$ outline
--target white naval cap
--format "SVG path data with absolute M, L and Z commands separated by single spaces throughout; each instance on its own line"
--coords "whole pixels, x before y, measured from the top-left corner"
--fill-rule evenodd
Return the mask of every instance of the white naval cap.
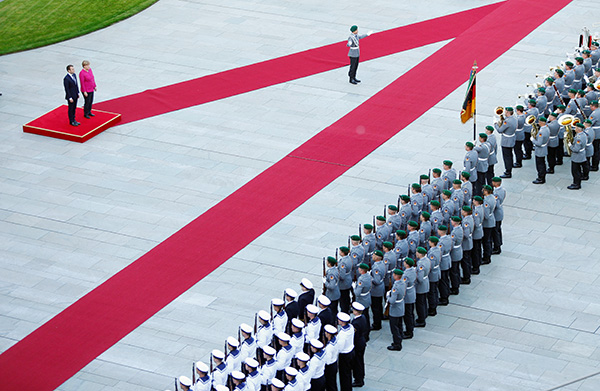
M 330 334 L 337 334 L 338 331 L 337 328 L 329 324 L 326 324 L 324 328 L 325 332 L 329 333 Z
M 211 352 L 211 353 L 214 358 L 221 359 L 221 360 L 224 359 L 224 353 L 221 351 L 217 349 L 216 349 Z
M 273 298 L 271 301 L 272 305 L 277 306 L 282 306 L 284 305 L 284 301 L 280 298 Z
M 258 317 L 263 320 L 266 321 L 270 321 L 270 314 L 263 310 L 260 310 L 258 313 Z
M 306 288 L 308 289 L 312 289 L 313 287 L 313 285 L 311 281 L 306 278 L 303 278 L 300 284 Z
M 364 305 L 358 302 L 353 302 L 352 304 L 352 308 L 358 311 L 364 311 L 365 309 Z
M 180 376 L 178 380 L 181 385 L 189 387 L 192 385 L 192 380 L 189 378 L 185 376 Z
M 292 367 L 286 367 L 285 369 L 285 373 L 291 376 L 296 376 L 298 374 L 298 370 Z
M 228 387 L 223 385 L 214 385 L 214 387 L 215 391 L 230 391 Z
M 346 313 L 342 312 L 338 312 L 337 316 L 338 320 L 345 322 L 349 322 L 350 320 L 350 316 Z
M 306 310 L 311 313 L 316 314 L 319 312 L 319 308 L 312 304 L 310 304 L 306 306 Z
M 311 347 L 312 346 L 317 349 L 322 349 L 324 345 L 323 344 L 322 342 L 317 339 L 314 339 L 314 338 L 310 340 Z
M 257 360 L 251 357 L 249 357 L 245 359 L 244 363 L 252 368 L 258 368 L 259 364 Z
M 245 323 L 242 323 L 240 326 L 240 330 L 245 333 L 248 334 L 252 334 L 253 330 L 253 328 L 249 325 Z
M 231 336 L 227 338 L 227 344 L 235 348 L 239 347 L 239 343 L 238 340 Z
M 300 352 L 295 355 L 296 359 L 304 362 L 308 362 L 310 360 L 310 356 L 306 353 L 302 352 Z
M 279 332 L 278 334 L 277 332 L 277 338 L 282 341 L 287 342 L 289 342 L 291 338 L 290 337 L 287 333 L 283 332 Z
M 209 367 L 203 362 L 199 361 L 195 363 L 195 366 L 198 371 L 208 373 L 209 369 Z
M 292 298 L 296 298 L 297 296 L 297 292 L 294 290 L 290 288 L 288 288 L 285 290 L 285 294 L 290 297 Z
M 267 345 L 262 348 L 263 352 L 268 355 L 273 356 L 276 354 L 276 350 L 272 347 Z
M 323 305 L 325 306 L 329 306 L 331 304 L 331 300 L 327 297 L 324 295 L 320 295 L 318 298 L 318 302 Z
M 232 378 L 238 380 L 244 380 L 246 376 L 241 372 L 236 370 L 234 371 L 232 371 L 231 374 Z
M 285 384 L 280 380 L 274 377 L 271 384 L 277 388 L 282 389 L 285 387 Z
M 304 328 L 304 322 L 297 318 L 293 318 L 291 321 L 292 325 L 300 329 Z

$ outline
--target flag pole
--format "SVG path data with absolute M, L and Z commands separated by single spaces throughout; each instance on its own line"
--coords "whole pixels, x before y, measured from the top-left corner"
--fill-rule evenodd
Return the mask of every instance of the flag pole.
M 475 142 L 477 133 L 476 128 L 476 100 L 477 102 L 476 95 L 476 85 L 477 69 L 478 69 L 476 61 L 474 61 L 473 67 L 474 73 L 475 71 L 473 82 L 473 95 L 475 98 L 473 104 L 474 102 L 473 117 L 473 125 L 474 123 L 473 132 L 473 139 Z

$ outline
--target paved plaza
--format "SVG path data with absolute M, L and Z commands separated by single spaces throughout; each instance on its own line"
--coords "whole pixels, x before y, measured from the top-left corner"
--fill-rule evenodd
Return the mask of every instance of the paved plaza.
M 448 42 L 437 43 L 359 64 L 360 86 L 349 85 L 346 67 L 214 102 L 115 127 L 82 144 L 22 133 L 22 125 L 64 103 L 62 84 L 66 64 L 90 60 L 98 85 L 96 100 L 101 101 L 191 79 L 344 40 L 352 23 L 367 31 L 381 31 L 492 3 L 488 1 L 384 1 L 358 3 L 308 0 L 300 2 L 262 1 L 162 0 L 141 13 L 105 29 L 55 45 L 0 57 L 0 260 L 0 353 L 7 349 L 335 121 L 358 106 Z M 530 159 L 503 184 L 506 189 L 503 250 L 478 276 L 433 317 L 397 353 L 386 350 L 392 338 L 386 321 L 382 330 L 373 332 L 366 353 L 366 390 L 600 390 L 600 188 L 600 173 L 592 173 L 579 192 L 565 190 L 571 182 L 569 159 L 542 186 L 534 186 L 535 164 Z M 254 315 L 289 286 L 297 290 L 301 278 L 307 277 L 320 289 L 322 256 L 332 255 L 362 223 L 368 223 L 423 173 L 449 159 L 462 168 L 464 142 L 472 138 L 472 121 L 462 125 L 459 116 L 466 83 L 411 124 L 64 383 L 59 390 L 172 390 L 174 376 L 189 375 L 192 361 L 208 361 L 211 349 L 222 349 L 225 338 L 236 334 L 239 323 L 253 323 Z M 517 95 L 528 92 L 526 84 L 566 59 L 565 53 L 573 51 L 583 25 L 600 32 L 600 1 L 575 0 L 479 73 L 477 83 L 478 129 L 492 123 L 494 107 L 517 105 Z M 422 91 L 405 91 L 418 99 L 446 75 L 442 69 L 423 82 Z M 236 233 L 235 216 L 223 216 L 232 221 L 230 236 Z M 503 172 L 500 160 L 495 173 Z M 591 15 L 589 25 L 581 21 Z

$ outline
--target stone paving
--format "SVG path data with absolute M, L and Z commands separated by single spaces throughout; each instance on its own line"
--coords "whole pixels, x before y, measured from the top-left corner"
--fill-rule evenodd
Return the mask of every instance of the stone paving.
M 62 80 L 65 64 L 90 60 L 99 85 L 98 101 L 185 80 L 345 39 L 349 24 L 379 31 L 491 3 L 483 1 L 384 2 L 355 4 L 340 1 L 284 3 L 273 1 L 161 1 L 134 17 L 103 30 L 59 44 L 0 58 L 0 254 L 0 352 L 5 350 L 295 148 L 358 105 L 442 46 L 443 42 L 360 64 L 361 86 L 349 85 L 344 68 L 215 102 L 112 128 L 84 145 L 22 133 L 21 125 L 63 103 Z M 568 159 L 542 187 L 530 184 L 536 174 L 532 160 L 505 182 L 504 251 L 445 307 L 396 354 L 385 350 L 391 339 L 386 323 L 382 331 L 373 333 L 366 353 L 367 375 L 365 390 L 600 390 L 600 252 L 599 175 L 595 172 L 580 192 L 567 192 L 571 173 Z M 464 142 L 472 136 L 472 122 L 462 126 L 457 116 L 465 90 L 464 85 L 395 136 L 62 385 L 60 390 L 172 390 L 173 377 L 190 372 L 191 361 L 207 358 L 241 322 L 252 322 L 253 314 L 306 275 L 317 285 L 320 281 L 321 258 L 346 242 L 347 236 L 398 196 L 421 173 L 448 158 L 461 165 Z M 478 74 L 478 127 L 491 123 L 494 106 L 516 104 L 516 95 L 527 91 L 525 84 L 562 60 L 577 42 L 582 15 L 600 15 L 598 2 L 576 0 Z M 421 90 L 407 93 L 426 93 L 444 73 L 442 68 Z M 592 20 L 588 26 L 593 31 L 600 29 Z

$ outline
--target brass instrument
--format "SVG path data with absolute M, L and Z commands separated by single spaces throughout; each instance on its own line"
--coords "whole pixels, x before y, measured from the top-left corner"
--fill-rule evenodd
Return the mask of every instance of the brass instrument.
M 599 80 L 594 83 L 594 87 L 596 90 L 600 90 L 600 80 Z
M 551 77 L 551 75 L 547 73 L 545 74 L 536 74 L 536 78 L 538 78 L 543 77 L 541 78 L 546 79 L 550 77 Z
M 562 116 L 560 120 L 560 124 L 565 127 L 564 141 L 565 143 L 568 155 L 570 156 L 572 152 L 571 147 L 574 140 L 574 136 L 573 132 L 572 125 L 579 122 L 579 118 L 574 117 L 573 115 L 568 114 Z
M 504 107 L 501 106 L 497 106 L 495 110 L 495 114 L 499 116 L 499 120 L 498 124 L 501 125 L 504 121 L 504 117 L 505 111 Z
M 527 125 L 531 125 L 532 127 L 531 133 L 530 134 L 531 138 L 535 138 L 537 135 L 539 128 L 537 124 L 536 123 L 536 119 L 537 119 L 535 115 L 530 115 L 526 118 L 525 122 Z
M 540 83 L 527 83 L 526 86 L 529 87 L 534 87 L 536 90 L 544 86 Z

